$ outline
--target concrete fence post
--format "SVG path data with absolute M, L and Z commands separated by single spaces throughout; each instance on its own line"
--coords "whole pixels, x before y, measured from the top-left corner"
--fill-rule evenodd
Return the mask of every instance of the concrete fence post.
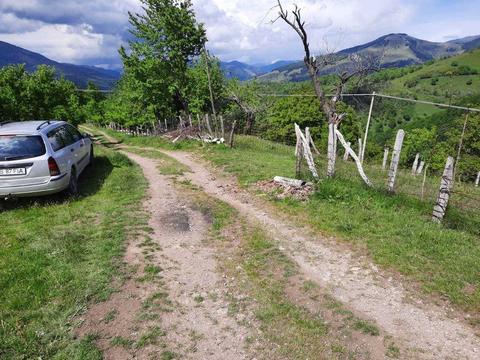
M 393 151 L 391 163 L 389 173 L 387 188 L 388 192 L 393 193 L 395 190 L 395 182 L 399 164 L 401 151 L 405 134 L 404 130 L 400 129 L 397 133 L 396 139 Z
M 382 165 L 382 170 L 385 170 L 387 165 L 388 159 L 389 151 L 388 147 L 385 147 L 384 150 L 384 155 Z
M 432 221 L 438 223 L 442 222 L 446 212 L 450 195 L 450 192 L 453 181 L 454 163 L 453 157 L 449 156 L 447 159 L 444 171 L 441 179 L 440 188 L 436 203 L 433 212 Z
M 416 175 L 417 173 L 417 171 L 419 159 L 420 154 L 418 152 L 415 157 L 415 159 L 412 166 L 412 175 Z

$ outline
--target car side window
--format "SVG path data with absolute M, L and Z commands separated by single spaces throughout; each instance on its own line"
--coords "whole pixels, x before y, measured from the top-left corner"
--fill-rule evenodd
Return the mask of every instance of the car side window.
M 57 128 L 47 133 L 47 136 L 48 140 L 52 147 L 53 151 L 57 151 L 65 147 L 66 145 L 61 133 L 60 132 L 61 128 Z
M 76 142 L 74 137 L 68 130 L 67 126 L 63 125 L 51 131 L 47 135 L 48 139 L 52 147 L 53 151 L 57 151 Z
M 76 142 L 73 135 L 68 131 L 68 129 L 67 125 L 62 125 L 64 126 L 59 127 L 59 132 L 64 142 L 65 146 L 68 146 L 73 144 Z
M 79 131 L 74 127 L 73 126 L 68 124 L 67 126 L 66 124 L 67 130 L 71 135 L 73 138 L 74 142 L 76 142 L 80 141 L 83 137 Z

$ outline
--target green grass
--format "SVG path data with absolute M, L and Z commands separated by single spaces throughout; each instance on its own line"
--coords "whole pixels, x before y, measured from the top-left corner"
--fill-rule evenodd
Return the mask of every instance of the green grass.
M 384 190 L 387 174 L 376 166 L 367 166 L 367 172 L 377 186 L 373 189 L 366 188 L 360 180 L 352 163 L 346 164 L 339 159 L 337 176 L 334 180 L 322 179 L 314 195 L 305 203 L 288 199 L 280 201 L 272 199 L 273 203 L 286 214 L 303 224 L 308 224 L 319 232 L 335 235 L 368 251 L 375 263 L 402 273 L 419 282 L 427 292 L 442 294 L 464 309 L 474 312 L 480 309 L 480 213 L 470 208 L 476 205 L 475 188 L 465 186 L 460 190 L 469 192 L 472 203 L 464 209 L 454 195 L 443 227 L 433 224 L 430 219 L 439 181 L 438 177 L 427 182 L 426 201 L 419 200 L 421 177 L 411 177 L 408 171 L 403 171 L 398 177 L 398 195 L 388 195 Z M 252 184 L 259 180 L 270 179 L 275 175 L 293 176 L 294 166 L 293 148 L 247 137 L 238 137 L 236 150 L 222 147 L 208 147 L 206 157 L 229 172 L 237 176 L 242 185 Z M 318 167 L 322 173 L 326 164 L 319 158 Z
M 80 195 L 75 200 L 59 196 L 30 200 L 21 200 L 5 204 L 0 216 L 2 227 L 0 237 L 0 359 L 95 359 L 101 357 L 93 344 L 92 338 L 77 340 L 72 337 L 72 330 L 76 325 L 76 315 L 84 311 L 89 303 L 106 300 L 113 290 L 110 285 L 113 277 L 118 274 L 126 238 L 138 226 L 146 226 L 146 217 L 141 211 L 141 201 L 144 196 L 146 184 L 138 167 L 134 165 L 124 156 L 113 151 L 97 148 L 95 165 L 80 177 Z
M 320 233 L 330 234 L 356 245 L 360 249 L 366 249 L 375 263 L 401 273 L 418 282 L 426 292 L 442 295 L 461 308 L 473 312 L 480 310 L 480 216 L 478 210 L 478 189 L 470 185 L 458 184 L 456 189 L 459 193 L 453 195 L 443 226 L 434 225 L 430 220 L 440 180 L 439 176 L 429 178 L 426 185 L 425 200 L 420 200 L 421 177 L 412 177 L 408 169 L 400 172 L 397 181 L 397 195 L 390 195 L 385 192 L 387 173 L 374 164 L 366 164 L 366 172 L 376 186 L 372 189 L 365 188 L 353 164 L 339 160 L 337 164 L 337 175 L 335 179 L 321 179 L 314 194 L 308 202 L 301 202 L 288 199 L 279 201 L 272 198 L 273 204 L 285 214 L 302 224 L 307 224 Z M 238 136 L 234 150 L 223 146 L 209 146 L 196 148 L 205 158 L 238 178 L 240 184 L 247 187 L 260 180 L 271 179 L 276 175 L 293 177 L 295 165 L 293 148 L 252 137 Z M 326 167 L 324 159 L 320 157 L 316 161 L 322 177 Z

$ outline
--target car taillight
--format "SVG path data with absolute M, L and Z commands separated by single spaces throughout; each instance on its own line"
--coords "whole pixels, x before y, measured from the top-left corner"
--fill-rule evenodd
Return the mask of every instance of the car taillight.
M 60 175 L 60 171 L 58 166 L 54 158 L 53 157 L 49 157 L 48 161 L 48 165 L 51 177 L 52 176 L 56 176 Z

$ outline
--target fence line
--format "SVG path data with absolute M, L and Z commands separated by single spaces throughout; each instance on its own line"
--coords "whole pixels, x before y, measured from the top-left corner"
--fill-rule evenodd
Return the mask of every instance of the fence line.
M 431 105 L 439 107 L 456 109 L 463 110 L 470 112 L 476 112 L 480 113 L 480 109 L 440 103 L 431 102 L 431 101 L 413 99 L 409 98 L 405 98 L 396 96 L 377 93 L 361 93 L 357 94 L 351 93 L 341 94 L 341 97 L 379 97 L 404 101 L 424 104 Z M 313 94 L 259 94 L 259 96 L 270 97 L 317 97 Z M 326 94 L 327 97 L 333 97 L 337 95 L 331 94 Z

